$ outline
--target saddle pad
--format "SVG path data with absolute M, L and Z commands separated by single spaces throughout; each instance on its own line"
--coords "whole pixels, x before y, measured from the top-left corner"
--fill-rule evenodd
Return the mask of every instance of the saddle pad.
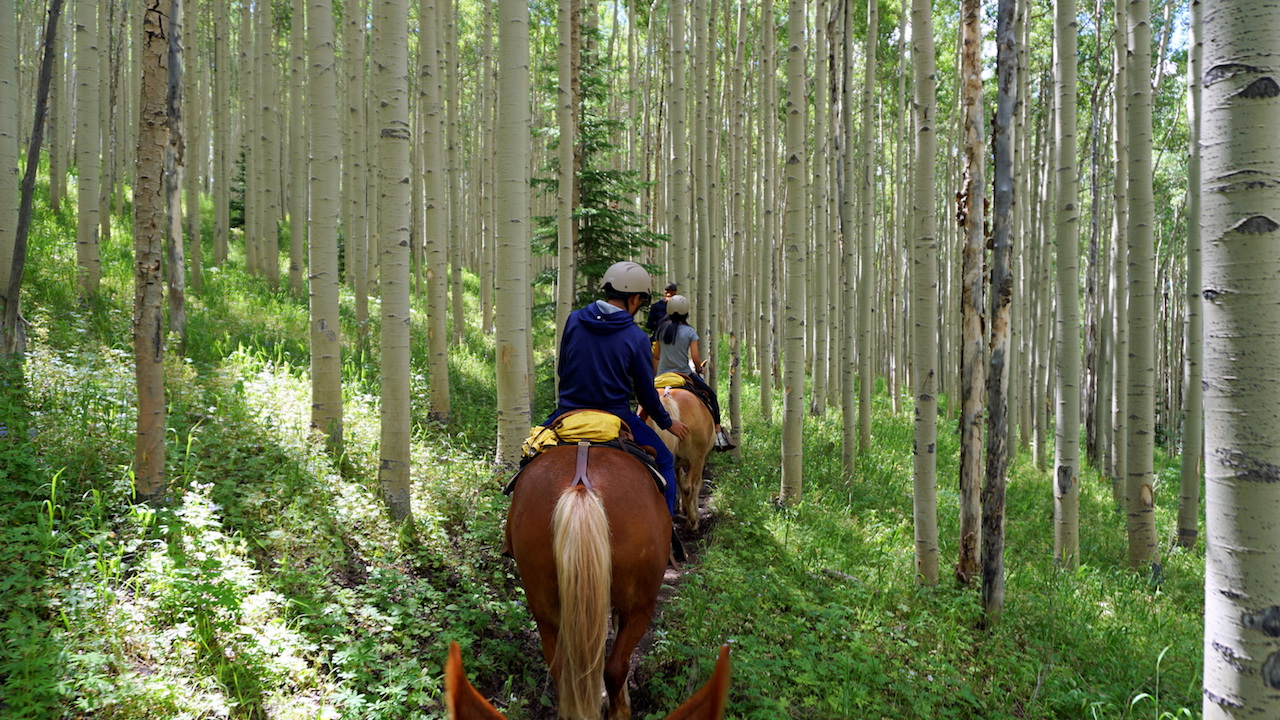
M 522 445 L 522 454 L 527 458 L 532 458 L 547 448 L 562 444 L 575 444 L 580 441 L 605 442 L 617 439 L 623 426 L 622 420 L 615 415 L 601 411 L 589 410 L 578 410 L 563 414 L 548 426 L 536 426 L 532 428 L 529 436 Z
M 654 384 L 655 388 L 675 387 L 678 388 L 685 387 L 687 380 L 685 375 L 675 372 L 668 372 L 657 376 L 654 380 Z

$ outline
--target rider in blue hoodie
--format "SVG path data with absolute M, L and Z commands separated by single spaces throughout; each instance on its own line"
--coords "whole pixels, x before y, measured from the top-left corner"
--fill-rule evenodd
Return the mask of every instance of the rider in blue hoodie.
M 606 299 L 594 302 L 571 313 L 565 323 L 558 360 L 559 392 L 557 407 L 544 426 L 566 411 L 585 408 L 601 410 L 614 414 L 626 422 L 638 444 L 653 447 L 657 454 L 656 463 L 666 480 L 666 499 L 671 514 L 675 513 L 676 485 L 673 456 L 654 430 L 641 420 L 632 408 L 632 396 L 638 397 L 640 404 L 661 428 L 683 439 L 689 431 L 685 424 L 671 418 L 662 404 L 653 383 L 651 348 L 647 334 L 635 323 L 633 315 L 649 302 L 651 281 L 645 269 L 634 262 L 619 262 L 610 266 L 603 277 L 601 287 Z

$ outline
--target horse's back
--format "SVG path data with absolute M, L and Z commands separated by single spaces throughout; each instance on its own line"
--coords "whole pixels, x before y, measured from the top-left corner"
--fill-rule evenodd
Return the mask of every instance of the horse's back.
M 617 448 L 593 446 L 589 449 L 587 476 L 590 486 L 603 500 L 609 523 L 615 577 L 640 575 L 650 579 L 656 573 L 659 584 L 669 548 L 670 517 L 663 497 L 647 468 L 636 458 Z M 549 553 L 552 538 L 549 519 L 561 494 L 573 484 L 577 468 L 578 446 L 558 446 L 544 451 L 525 468 L 516 484 L 508 514 L 508 530 L 511 534 L 511 545 L 522 575 L 527 575 L 526 568 L 554 573 L 554 562 Z

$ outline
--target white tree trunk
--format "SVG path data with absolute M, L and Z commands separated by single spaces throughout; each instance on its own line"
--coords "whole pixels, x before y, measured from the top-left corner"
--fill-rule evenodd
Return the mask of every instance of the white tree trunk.
M 1201 189 L 1202 199 L 1205 396 L 1206 547 L 1203 716 L 1208 720 L 1280 717 L 1280 570 L 1280 422 L 1276 422 L 1280 399 L 1280 250 L 1280 124 L 1275 122 L 1280 86 L 1280 5 L 1225 0 L 1205 4 Z
M 527 4 L 520 0 L 499 0 L 500 102 L 495 147 L 495 179 L 498 190 L 496 242 L 498 272 L 496 278 L 495 338 L 497 363 L 498 417 L 496 462 L 501 467 L 513 467 L 519 459 L 521 442 L 527 435 L 531 417 L 527 349 L 530 320 L 528 286 L 530 224 L 528 183 L 530 116 L 529 25 Z
M 803 480 L 802 463 L 803 459 L 802 430 L 805 408 L 805 369 L 804 342 L 806 301 L 805 288 L 807 235 L 806 231 L 807 205 L 806 201 L 807 153 L 804 134 L 806 125 L 804 57 L 805 53 L 805 4 L 803 0 L 790 0 L 788 12 L 786 130 L 786 148 L 785 159 L 787 196 L 785 206 L 785 233 L 783 239 L 784 267 L 786 274 L 786 291 L 783 300 L 783 326 L 780 330 L 784 340 L 783 375 L 784 410 L 782 438 L 781 500 L 789 504 L 798 503 L 802 498 Z
M 1079 252 L 1077 192 L 1076 132 L 1077 22 L 1075 0 L 1055 0 L 1056 100 L 1056 218 L 1057 272 L 1056 276 L 1057 322 L 1055 335 L 1057 366 L 1056 378 L 1055 451 L 1053 491 L 1055 512 L 1054 557 L 1057 564 L 1071 569 L 1079 565 L 1079 458 L 1080 388 Z
M 1197 541 L 1202 477 L 1201 460 L 1203 444 L 1203 398 L 1202 375 L 1203 343 L 1201 251 L 1201 157 L 1200 153 L 1201 83 L 1203 41 L 1201 36 L 1203 4 L 1200 0 L 1190 0 L 1191 15 L 1188 66 L 1188 120 L 1189 130 L 1186 271 L 1186 338 L 1184 414 L 1178 520 L 1177 541 L 1183 547 L 1194 548 Z
M 1159 561 L 1154 512 L 1154 398 L 1155 394 L 1154 349 L 1154 208 L 1152 188 L 1152 93 L 1149 77 L 1151 68 L 1150 47 L 1151 32 L 1149 0 L 1131 0 L 1128 13 L 1129 42 L 1128 91 L 1128 119 L 1130 151 L 1128 232 L 1129 236 L 1129 389 L 1127 411 L 1129 420 L 1127 450 L 1127 492 L 1129 563 L 1134 569 L 1150 565 L 1158 569 Z
M 0 0 L 0 287 L 7 288 L 12 264 L 19 203 L 19 107 L 17 35 L 17 16 L 13 0 Z
M 379 480 L 382 494 L 393 519 L 402 523 L 412 520 L 410 492 L 410 232 L 410 160 L 411 140 L 408 97 L 408 72 L 407 7 L 404 0 L 375 0 L 375 41 L 372 45 L 372 65 L 379 108 L 377 115 L 379 251 L 381 310 L 381 430 Z
M 915 407 L 913 512 L 915 533 L 915 562 L 918 580 L 928 586 L 937 585 L 939 560 L 936 487 L 937 395 L 938 391 L 937 366 L 938 331 L 937 326 L 937 294 L 935 178 L 935 101 L 936 83 L 931 0 L 912 0 L 911 15 L 912 59 L 915 71 L 916 145 L 915 197 L 912 213 L 916 220 L 912 266 L 913 392 Z
M 307 14 L 308 68 L 308 110 L 312 119 L 311 156 L 309 187 L 311 203 L 307 226 L 309 248 L 310 332 L 312 394 L 311 429 L 323 436 L 327 449 L 336 457 L 341 453 L 343 445 L 342 373 L 339 298 L 340 282 L 337 241 L 339 216 L 341 211 L 337 82 L 337 66 L 335 60 L 332 0 L 311 0 Z
M 99 232 L 100 131 L 99 84 L 100 60 L 98 42 L 97 0 L 76 0 L 76 77 L 77 89 L 76 108 L 77 128 L 76 137 L 78 181 L 77 194 L 77 262 L 80 269 L 79 293 L 83 299 L 96 296 L 100 279 Z

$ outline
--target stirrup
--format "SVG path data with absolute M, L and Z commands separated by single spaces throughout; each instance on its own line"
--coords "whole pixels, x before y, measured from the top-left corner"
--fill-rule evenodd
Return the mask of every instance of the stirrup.
M 730 439 L 725 431 L 721 430 L 717 432 L 713 450 L 722 452 L 731 450 L 737 447 Z

